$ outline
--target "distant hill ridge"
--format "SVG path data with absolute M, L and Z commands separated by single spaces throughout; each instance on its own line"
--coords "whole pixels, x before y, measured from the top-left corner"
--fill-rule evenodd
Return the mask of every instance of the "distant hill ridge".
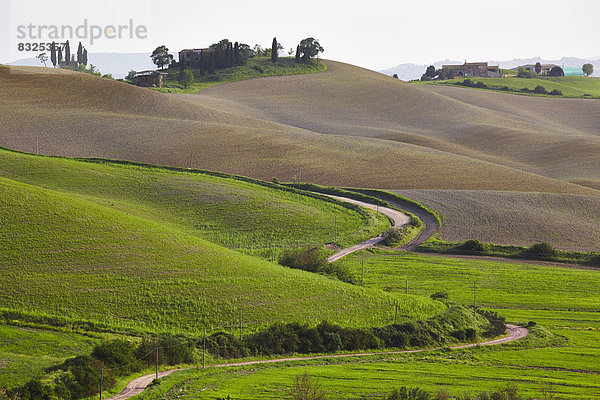
M 504 69 L 508 69 L 527 64 L 534 64 L 538 62 L 542 64 L 553 64 L 571 66 L 581 66 L 586 63 L 591 63 L 594 67 L 594 72 L 593 76 L 600 77 L 600 58 L 589 59 L 585 59 L 574 57 L 563 57 L 559 60 L 555 60 L 543 59 L 539 57 L 534 58 L 506 60 L 508 61 L 468 60 L 471 61 L 487 61 L 492 65 L 498 65 Z M 433 65 L 438 68 L 445 64 L 461 64 L 465 61 L 445 60 L 424 65 L 409 63 L 403 63 L 391 68 L 379 71 L 377 71 L 390 76 L 397 74 L 400 79 L 405 81 L 419 79 L 426 69 L 428 65 Z

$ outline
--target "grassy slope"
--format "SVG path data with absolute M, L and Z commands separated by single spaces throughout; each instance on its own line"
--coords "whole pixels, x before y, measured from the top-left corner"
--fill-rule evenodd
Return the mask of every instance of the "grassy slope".
M 321 245 L 334 239 L 334 223 L 337 216 L 338 241 L 343 246 L 360 242 L 377 235 L 388 227 L 387 220 L 370 211 L 359 212 L 331 203 L 283 190 L 278 190 L 231 178 L 224 178 L 202 173 L 176 172 L 158 168 L 148 168 L 107 163 L 90 163 L 61 158 L 40 157 L 0 149 L 0 173 L 6 178 L 72 195 L 210 240 L 232 248 L 290 247 L 294 242 L 298 244 L 312 243 Z
M 37 135 L 41 153 L 74 156 L 96 156 L 232 172 L 269 180 L 274 176 L 290 181 L 296 176 L 319 183 L 349 186 L 520 190 L 597 194 L 594 190 L 451 153 L 477 157 L 489 161 L 498 161 L 496 155 L 486 155 L 435 137 L 436 126 L 464 125 L 466 117 L 481 124 L 490 122 L 497 113 L 480 112 L 472 106 L 448 99 L 424 89 L 394 81 L 379 74 L 333 62 L 327 62 L 329 69 L 325 73 L 260 79 L 223 85 L 206 91 L 207 95 L 194 95 L 195 103 L 121 83 L 82 74 L 59 72 L 38 68 L 0 69 L 0 114 L 4 122 L 0 128 L 0 145 L 35 152 Z M 280 123 L 276 112 L 297 112 L 297 120 L 307 122 L 300 128 Z M 276 108 L 262 112 L 241 102 L 248 97 L 268 102 Z M 422 110 L 433 107 L 437 117 L 424 119 Z M 330 127 L 329 133 L 348 134 L 344 136 L 318 134 L 322 126 Z M 515 121 L 501 114 L 496 121 L 505 125 Z M 580 165 L 596 165 L 594 156 Z M 379 136 L 379 140 L 347 135 Z M 520 167 L 522 162 L 509 161 L 511 167 Z M 386 174 L 381 173 L 382 164 L 388 169 Z M 518 127 L 529 123 L 516 121 Z M 295 126 L 296 121 L 282 121 Z M 589 176 L 596 176 L 591 166 Z
M 399 292 L 404 291 L 404 281 L 408 279 L 410 292 L 425 295 L 442 290 L 447 291 L 451 299 L 468 304 L 472 301 L 472 283 L 477 282 L 479 304 L 496 309 L 513 321 L 522 322 L 533 320 L 546 326 L 558 336 L 551 348 L 543 344 L 544 330 L 533 328 L 534 335 L 520 343 L 487 348 L 407 355 L 379 356 L 368 359 L 324 360 L 274 367 L 231 368 L 225 375 L 221 370 L 180 373 L 167 380 L 158 388 L 140 397 L 144 399 L 162 398 L 158 393 L 176 392 L 183 399 L 215 399 L 229 395 L 233 398 L 281 398 L 292 386 L 296 375 L 307 373 L 313 376 L 336 398 L 357 398 L 384 394 L 399 386 L 419 386 L 434 393 L 443 387 L 453 396 L 505 388 L 507 383 L 515 383 L 527 397 L 541 396 L 541 391 L 550 383 L 560 399 L 595 399 L 600 389 L 597 377 L 600 369 L 596 361 L 600 354 L 600 322 L 596 289 L 600 282 L 596 271 L 486 261 L 458 260 L 409 254 L 396 254 L 363 252 L 343 261 L 357 270 L 361 269 L 361 258 L 365 257 L 365 274 L 368 286 Z M 209 387 L 199 398 L 198 389 Z
M 178 68 L 165 70 L 169 73 L 165 87 L 152 89 L 162 93 L 194 93 L 204 88 L 220 84 L 255 78 L 270 76 L 280 76 L 321 72 L 327 69 L 323 63 L 311 59 L 309 63 L 296 63 L 294 58 L 279 58 L 278 63 L 272 63 L 271 58 L 259 57 L 248 59 L 246 65 L 219 70 L 216 75 L 220 76 L 220 80 L 215 80 L 215 76 L 209 75 L 201 76 L 199 67 L 187 67 L 192 73 L 195 81 L 187 89 L 179 83 L 180 70 Z
M 208 242 L 175 226 L 140 217 L 84 196 L 74 196 L 1 178 L 0 205 L 2 224 L 0 234 L 1 285 L 6 288 L 0 295 L 0 302 L 4 307 L 31 312 L 39 312 L 100 321 L 119 326 L 155 330 L 193 332 L 205 325 L 211 330 L 234 325 L 241 309 L 246 329 L 255 329 L 266 323 L 297 320 L 310 321 L 329 319 L 343 324 L 364 326 L 383 324 L 389 321 L 395 296 L 362 289 L 324 277 L 289 269 L 226 249 Z M 408 315 L 429 315 L 439 310 L 439 305 L 412 297 L 401 299 Z M 352 313 L 340 313 L 339 309 L 346 309 L 351 304 Z
M 539 242 L 548 242 L 557 248 L 565 250 L 599 251 L 600 235 L 600 200 L 594 196 L 582 196 L 554 194 L 483 191 L 404 190 L 398 193 L 422 203 L 442 216 L 441 238 L 451 241 L 463 241 L 474 238 L 490 243 L 526 246 Z
M 524 88 L 533 90 L 537 85 L 545 87 L 547 91 L 558 90 L 562 92 L 564 97 L 582 97 L 596 98 L 600 98 L 600 79 L 588 77 L 544 77 L 529 79 L 518 78 L 514 77 L 504 78 L 484 78 L 472 77 L 471 80 L 475 83 L 482 82 L 492 87 L 502 87 L 506 86 L 512 90 L 518 90 Z M 428 84 L 439 85 L 452 84 L 457 81 L 456 79 L 453 80 L 422 82 L 417 84 Z M 462 81 L 462 78 L 457 80 Z
M 211 88 L 185 98 L 218 107 L 322 133 L 375 138 L 418 145 L 559 178 L 600 177 L 600 140 L 598 136 L 596 115 L 600 112 L 600 101 L 522 97 L 503 94 L 448 87 L 412 85 L 378 74 L 340 63 L 328 62 L 328 72 L 311 76 L 277 77 L 259 81 L 247 81 Z M 478 94 L 475 102 L 445 95 L 449 89 Z M 433 166 L 421 166 L 423 171 L 430 171 Z M 495 183 L 502 182 L 499 175 Z
M 57 332 L 28 328 L 0 325 L 0 387 L 10 387 L 21 384 L 30 379 L 39 378 L 44 376 L 43 370 L 62 362 L 66 358 L 90 353 L 94 346 L 102 340 L 100 335 L 91 336 L 74 333 Z

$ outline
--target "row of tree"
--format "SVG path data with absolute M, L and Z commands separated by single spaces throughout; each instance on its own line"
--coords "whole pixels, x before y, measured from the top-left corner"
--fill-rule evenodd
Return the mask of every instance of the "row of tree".
M 231 68 L 237 66 L 245 65 L 252 53 L 258 56 L 269 56 L 274 64 L 279 60 L 279 53 L 283 50 L 283 46 L 278 42 L 276 38 L 273 38 L 271 49 L 264 49 L 256 44 L 253 51 L 249 45 L 237 42 L 233 43 L 228 39 L 224 39 L 209 46 L 209 48 L 201 50 L 198 56 L 187 61 L 182 59 L 177 63 L 173 63 L 173 55 L 169 53 L 169 49 L 164 45 L 157 47 L 150 56 L 153 62 L 157 67 L 162 69 L 166 66 L 177 65 L 183 71 L 186 66 L 190 65 L 199 67 L 201 75 L 207 74 L 214 74 L 217 69 Z M 315 57 L 325 50 L 315 38 L 305 38 L 297 45 L 295 58 L 296 62 L 306 62 L 310 59 Z M 290 55 L 294 52 L 290 49 Z

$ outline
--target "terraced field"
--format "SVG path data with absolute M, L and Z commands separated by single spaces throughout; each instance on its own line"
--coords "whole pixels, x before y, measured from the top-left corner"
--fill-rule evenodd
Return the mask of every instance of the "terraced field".
M 420 202 L 438 213 L 442 218 L 443 222 L 440 232 L 443 239 L 450 241 L 463 241 L 474 238 L 489 243 L 526 246 L 541 242 L 549 242 L 556 248 L 565 250 L 600 251 L 600 198 L 593 196 L 584 196 L 541 193 L 523 193 L 488 191 L 405 190 L 397 193 Z

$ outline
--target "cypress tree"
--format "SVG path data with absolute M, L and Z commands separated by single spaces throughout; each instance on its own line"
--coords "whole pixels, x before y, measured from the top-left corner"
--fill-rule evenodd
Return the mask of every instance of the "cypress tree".
M 234 64 L 234 54 L 233 47 L 231 43 L 229 43 L 228 46 L 228 67 L 232 67 Z
M 57 57 L 58 61 L 58 65 L 60 66 L 63 60 L 62 53 L 62 49 L 59 45 L 58 49 L 58 53 Z
M 301 62 L 300 61 L 300 46 L 298 45 L 296 50 L 295 61 L 297 63 Z
M 210 53 L 210 56 L 208 66 L 208 73 L 211 74 L 215 74 L 216 70 L 215 56 L 214 51 Z
M 83 47 L 81 42 L 79 42 L 77 53 L 77 62 L 78 64 L 82 64 L 83 54 Z
M 70 46 L 69 40 L 67 40 L 65 46 L 65 59 L 64 57 L 65 62 L 69 63 L 71 61 L 71 57 Z
M 84 65 L 87 65 L 88 61 L 88 56 L 87 49 L 84 48 L 83 53 L 83 60 L 82 60 Z
M 235 65 L 239 65 L 241 64 L 240 59 L 239 47 L 239 43 L 237 42 L 235 42 L 234 47 L 234 61 Z
M 206 71 L 206 58 L 205 58 L 203 50 L 201 50 L 200 55 L 199 61 L 200 75 L 203 76 L 205 75 Z
M 57 54 L 56 43 L 54 42 L 52 42 L 51 47 L 51 56 L 50 56 L 53 66 L 56 67 L 57 63 Z
M 274 64 L 275 63 L 278 61 L 278 44 L 276 38 L 273 38 L 271 56 L 271 60 Z

